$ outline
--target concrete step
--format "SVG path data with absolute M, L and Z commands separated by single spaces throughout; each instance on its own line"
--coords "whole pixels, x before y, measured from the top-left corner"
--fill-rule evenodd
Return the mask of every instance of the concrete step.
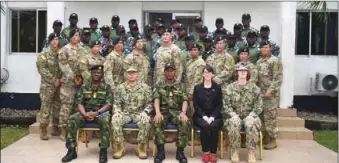
M 277 117 L 277 123 L 278 127 L 304 127 L 305 125 L 305 120 L 301 118 L 297 117 Z
M 297 110 L 294 108 L 290 108 L 284 109 L 280 108 L 279 110 L 278 108 L 278 117 L 297 117 Z
M 303 127 L 278 127 L 278 139 L 282 139 L 297 140 L 314 140 L 313 133 L 314 132 Z
M 40 134 L 40 130 L 39 123 L 35 122 L 37 123 L 35 123 L 29 126 L 29 133 L 32 134 Z M 50 124 L 47 128 L 48 135 L 49 134 L 50 134 L 52 130 L 52 126 Z

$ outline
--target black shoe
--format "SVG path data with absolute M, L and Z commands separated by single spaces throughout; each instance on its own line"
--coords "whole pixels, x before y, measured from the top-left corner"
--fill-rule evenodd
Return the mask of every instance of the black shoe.
M 154 159 L 154 163 L 162 163 L 162 162 L 165 158 L 165 154 L 164 145 L 163 144 L 161 145 L 157 145 L 157 154 L 155 158 Z
M 77 154 L 75 150 L 75 148 L 69 148 L 67 154 L 62 158 L 62 162 L 68 162 L 72 161 L 72 160 L 77 158 Z
M 107 158 L 107 148 L 102 148 L 100 149 L 99 158 L 99 163 L 107 163 L 108 159 Z
M 180 163 L 187 163 L 187 159 L 183 151 L 185 150 L 182 148 L 177 148 L 176 154 L 176 158 L 179 162 Z

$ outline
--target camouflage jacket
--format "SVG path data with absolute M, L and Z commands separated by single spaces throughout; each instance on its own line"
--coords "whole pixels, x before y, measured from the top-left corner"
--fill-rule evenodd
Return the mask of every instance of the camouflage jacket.
M 80 31 L 80 35 L 78 36 L 81 36 L 83 32 L 83 30 L 82 29 L 78 27 L 72 28 L 69 26 L 65 28 L 64 28 L 61 33 L 61 37 L 62 36 L 68 40 L 70 40 L 70 35 L 69 34 L 72 29 L 78 29 Z
M 208 50 L 204 49 L 206 50 L 201 53 L 202 59 L 206 61 L 207 58 L 215 52 L 215 48 L 212 47 L 212 48 Z
M 86 44 L 82 42 L 80 42 L 80 44 L 85 50 L 85 55 L 91 54 L 91 49 L 89 45 L 90 44 Z
M 137 82 L 135 86 L 132 89 L 126 81 L 118 86 L 114 94 L 114 99 L 115 97 L 113 108 L 115 109 L 114 112 L 122 112 L 130 114 L 139 114 L 143 111 L 145 111 L 149 113 L 153 110 L 152 95 L 152 91 L 150 87 L 146 84 Z
M 239 49 L 244 48 L 248 47 L 247 46 L 247 42 L 246 38 L 240 37 L 242 38 L 237 39 L 236 41 L 236 45 Z
M 60 78 L 60 71 L 58 65 L 58 53 L 59 49 L 56 51 L 52 51 L 51 48 L 45 48 L 47 49 L 43 49 L 43 50 L 37 58 L 37 60 L 36 62 L 38 71 L 41 76 L 41 83 L 47 83 L 51 85 L 54 85 L 55 81 Z
M 186 46 L 184 38 L 179 38 L 175 40 L 174 39 L 173 44 L 174 44 L 178 46 L 181 50 L 185 50 L 186 48 Z
M 81 57 L 80 62 L 80 67 L 81 75 L 83 79 L 84 83 L 87 82 L 89 82 L 91 79 L 91 74 L 89 70 L 92 66 L 97 65 L 103 65 L 105 58 L 100 55 L 101 54 L 93 55 L 91 52 L 91 54 Z
M 161 47 L 162 43 L 161 37 L 159 36 L 155 37 L 153 40 L 152 49 L 154 56 L 156 54 L 157 50 Z
M 113 48 L 113 42 L 110 38 L 106 38 L 102 36 L 99 41 L 100 41 L 101 46 L 100 53 L 103 57 L 104 57 L 110 53 Z M 108 43 L 108 47 L 107 45 Z
M 262 94 L 269 93 L 270 93 L 277 98 L 280 94 L 280 90 L 282 82 L 283 73 L 283 69 L 281 61 L 276 57 L 272 55 L 270 55 L 265 58 L 261 58 L 257 61 L 258 75 L 258 80 L 257 85 L 260 87 Z
M 61 48 L 68 44 L 68 42 L 66 38 L 62 36 L 59 36 L 59 47 Z M 48 38 L 46 38 L 43 43 L 42 47 L 44 48 L 48 48 L 49 46 Z
M 110 29 L 110 39 L 113 40 L 114 40 L 117 35 L 116 30 L 117 29 L 111 26 Z
M 188 49 L 185 49 L 181 51 L 181 58 L 183 66 L 183 70 L 182 77 L 181 81 L 184 82 L 185 82 L 186 75 L 186 71 L 187 63 L 191 57 L 190 56 L 188 53 L 190 53 L 186 50 Z
M 263 110 L 263 103 L 262 98 L 260 94 L 260 88 L 253 83 L 249 82 L 245 85 L 241 87 L 239 86 L 237 82 L 233 82 L 226 87 L 226 90 L 222 91 L 226 94 L 223 94 L 223 112 L 222 110 L 223 117 L 227 119 L 237 115 L 242 119 L 248 116 L 249 115 L 255 117 L 259 116 L 260 114 Z
M 258 36 L 259 34 L 259 30 L 256 29 L 252 27 L 250 27 L 246 29 L 244 28 L 241 35 L 243 35 L 241 36 L 246 38 L 249 31 L 253 31 L 257 33 Z
M 102 107 L 106 105 L 111 106 L 112 108 L 113 103 L 113 99 L 111 90 L 110 86 L 106 84 L 103 82 L 101 83 L 99 88 L 93 88 L 91 82 L 90 82 L 82 85 L 80 89 L 77 93 L 75 102 L 77 105 L 80 104 L 84 106 L 86 112 L 95 111 L 97 111 Z
M 167 84 L 164 82 L 157 84 L 154 89 L 153 94 L 155 99 L 159 99 L 160 103 L 160 108 L 161 114 L 165 115 L 169 115 L 170 114 L 174 117 L 178 116 L 181 112 L 182 110 L 182 106 L 184 101 L 188 101 L 188 98 L 182 87 L 180 83 L 176 82 L 172 84 Z
M 217 52 L 213 53 L 212 55 L 207 58 L 206 63 L 213 67 L 215 73 L 214 80 L 216 83 L 220 85 L 225 83 L 227 84 L 231 82 L 235 69 L 235 63 L 233 57 L 225 51 L 224 50 L 222 54 L 217 54 Z
M 144 42 L 143 50 L 145 54 L 150 60 L 151 68 L 153 69 L 155 65 L 155 62 L 153 56 L 154 55 L 153 52 L 152 48 L 153 44 L 153 41 L 150 39 L 146 39 L 145 37 Z
M 112 52 L 105 57 L 105 61 L 103 65 L 104 67 L 104 76 L 105 82 L 111 86 L 112 91 L 114 91 L 117 85 L 121 84 L 124 80 L 123 65 L 123 56 L 119 54 L 113 50 Z
M 199 39 L 195 42 L 201 47 L 200 50 L 200 54 L 199 52 L 200 56 L 205 50 L 205 47 L 203 42 L 204 41 Z
M 277 57 L 280 57 L 280 46 L 276 44 L 273 40 L 269 39 L 266 41 L 269 41 L 270 45 L 271 43 L 272 49 L 272 54 Z M 263 39 L 259 37 L 258 38 L 258 42 L 260 43 Z
M 231 47 L 228 45 L 226 45 L 225 48 L 226 52 L 230 54 L 233 58 L 236 64 L 239 60 L 239 56 L 238 51 L 239 51 L 239 47 L 236 45 L 232 47 Z
M 249 50 L 249 54 L 248 59 L 251 63 L 256 64 L 256 63 L 260 58 L 260 48 L 258 44 L 252 44 L 254 45 L 250 45 L 248 46 Z
M 125 73 L 128 67 L 133 65 L 137 67 L 138 71 L 138 82 L 145 83 L 149 85 L 151 84 L 151 79 L 148 77 L 151 75 L 150 68 L 150 62 L 148 57 L 143 54 L 138 55 L 133 52 L 129 54 L 123 59 L 124 63 L 124 69 Z
M 243 64 L 248 68 L 251 75 L 251 77 L 249 81 L 256 84 L 258 80 L 258 73 L 257 66 L 252 63 L 249 61 L 245 62 L 240 62 L 235 65 L 235 67 L 237 67 L 241 65 L 239 64 Z
M 202 56 L 197 56 L 199 57 L 193 58 L 191 57 L 187 63 L 186 68 L 186 79 L 185 81 L 186 93 L 189 94 L 193 95 L 194 86 L 202 83 L 203 81 L 203 72 L 206 64 L 204 60 L 200 57 Z
M 97 28 L 98 29 L 93 30 L 92 28 L 91 31 L 91 37 L 90 35 L 91 41 L 95 41 L 98 40 L 102 37 L 102 33 L 101 30 Z

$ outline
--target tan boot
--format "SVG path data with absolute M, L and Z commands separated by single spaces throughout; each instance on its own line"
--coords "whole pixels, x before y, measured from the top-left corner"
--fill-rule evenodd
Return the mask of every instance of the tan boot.
M 234 149 L 234 148 L 230 151 L 232 151 L 231 156 L 231 162 L 234 163 L 238 163 L 239 162 L 239 158 L 238 149 Z
M 53 126 L 52 129 L 51 135 L 54 136 L 60 136 L 60 132 L 58 127 L 57 126 Z
M 114 160 L 115 159 L 119 159 L 123 156 L 125 151 L 124 144 L 125 143 L 121 142 L 116 145 L 116 150 L 114 154 L 113 155 Z
M 276 139 L 274 138 L 270 138 L 270 140 L 269 144 L 265 145 L 264 144 L 264 149 L 269 150 L 271 150 L 277 148 L 277 146 Z
M 263 144 L 266 145 L 270 143 L 270 137 L 268 135 L 264 135 L 263 140 Z
M 249 149 L 248 156 L 248 163 L 256 163 L 256 161 L 255 150 L 253 149 Z
M 140 143 L 137 145 L 136 152 L 137 154 L 140 159 L 147 159 L 147 147 L 145 143 Z
M 59 136 L 61 140 L 65 142 L 66 140 L 65 136 L 66 138 L 66 128 L 65 127 L 61 127 L 60 130 L 60 136 Z
M 40 137 L 41 140 L 48 140 L 47 132 L 47 128 L 45 127 L 41 127 L 40 130 L 41 130 Z

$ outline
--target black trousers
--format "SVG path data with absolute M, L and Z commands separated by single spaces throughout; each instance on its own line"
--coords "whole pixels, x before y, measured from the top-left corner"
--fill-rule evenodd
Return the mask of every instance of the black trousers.
M 202 118 L 198 117 L 194 117 L 193 122 L 194 120 L 194 125 L 200 129 L 200 136 L 202 148 L 203 153 L 204 152 L 208 152 L 213 153 L 215 154 L 217 151 L 218 138 L 218 134 L 223 124 L 222 119 L 216 119 L 210 124 L 209 124 Z

